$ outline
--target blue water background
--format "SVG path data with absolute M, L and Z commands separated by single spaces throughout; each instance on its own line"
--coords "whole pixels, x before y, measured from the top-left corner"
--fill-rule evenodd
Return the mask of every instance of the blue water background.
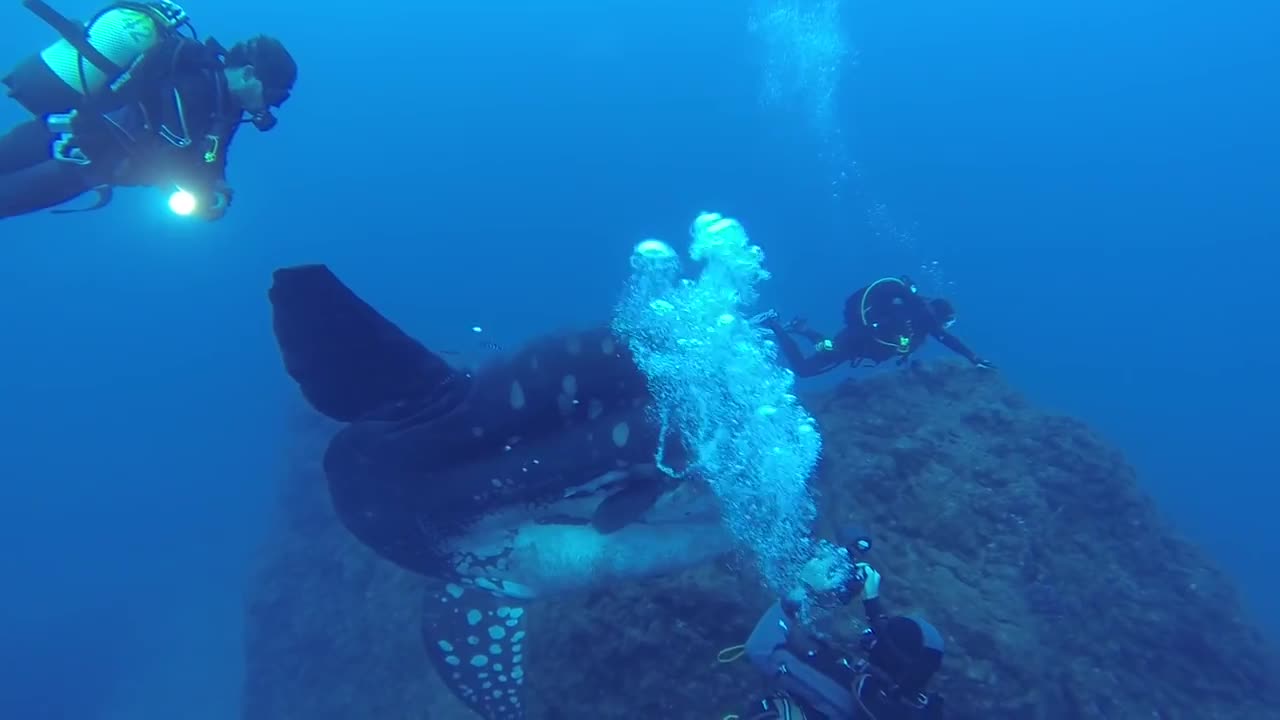
M 257 545 L 271 521 L 272 488 L 293 396 L 275 354 L 264 293 L 274 267 L 324 261 L 389 315 L 435 346 L 480 352 L 471 325 L 483 325 L 485 339 L 511 346 L 534 332 L 604 319 L 624 277 L 630 244 L 650 235 L 681 242 L 695 212 L 709 208 L 739 216 L 770 257 L 769 302 L 832 328 L 846 293 L 880 275 L 937 266 L 924 281 L 953 295 L 962 316 L 956 330 L 1038 403 L 1085 418 L 1125 451 L 1169 516 L 1232 572 L 1271 631 L 1280 633 L 1274 559 L 1276 348 L 1274 283 L 1280 183 L 1278 9 L 1262 2 L 845 2 L 842 29 L 849 46 L 831 127 L 817 128 L 805 103 L 761 103 L 762 49 L 743 4 L 673 2 L 428 3 L 343 6 L 192 0 L 200 29 L 228 41 L 258 30 L 282 35 L 303 65 L 298 89 L 273 134 L 241 133 L 231 156 L 237 204 L 223 223 L 198 227 L 165 214 L 162 195 L 131 191 L 101 214 L 3 221 L 5 354 L 0 358 L 0 431 L 4 452 L 0 617 L 0 705 L 25 718 L 230 718 L 238 713 L 242 595 Z M 50 31 L 12 2 L 0 6 L 6 64 L 50 41 Z M 13 103 L 0 105 L 0 123 L 23 119 Z M 94 4 L 64 0 L 63 11 L 86 13 Z

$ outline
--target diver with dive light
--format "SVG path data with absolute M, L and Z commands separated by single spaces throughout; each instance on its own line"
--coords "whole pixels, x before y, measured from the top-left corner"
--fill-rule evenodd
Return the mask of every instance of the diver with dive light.
M 92 191 L 98 200 L 85 208 L 52 210 L 55 214 L 99 209 L 110 202 L 116 187 L 156 187 L 168 192 L 172 212 L 213 221 L 224 216 L 234 195 L 226 178 L 227 152 L 240 125 L 251 122 L 259 131 L 270 131 L 278 121 L 272 111 L 287 100 L 297 79 L 298 65 L 279 40 L 262 34 L 225 48 L 212 38 L 201 41 L 184 9 L 169 0 L 123 1 L 111 3 L 83 24 L 70 20 L 41 0 L 23 0 L 24 5 L 57 31 L 61 39 L 23 61 L 2 79 L 10 95 L 34 116 L 0 137 L 0 220 L 58 206 Z

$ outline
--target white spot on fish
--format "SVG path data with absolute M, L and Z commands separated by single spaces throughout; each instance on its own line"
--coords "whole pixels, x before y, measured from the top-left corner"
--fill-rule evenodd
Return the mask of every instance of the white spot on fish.
M 504 623 L 509 627 L 515 627 L 518 625 L 518 621 L 514 619 L 509 619 Z
M 448 655 L 445 659 L 446 663 L 452 666 L 456 666 L 460 665 L 460 660 L 457 656 L 453 655 Z
M 437 643 L 441 650 L 447 653 L 452 652 L 454 649 L 453 645 L 446 641 L 442 640 L 437 642 Z
M 522 654 L 517 653 L 512 656 L 512 662 L 517 665 L 522 661 Z
M 508 616 L 511 610 L 508 606 L 501 606 L 497 608 L 496 613 L 498 617 L 502 618 Z
M 451 583 L 446 585 L 445 589 L 447 593 L 456 599 L 461 597 L 464 591 L 462 587 L 456 584 Z
M 492 682 L 488 681 L 482 683 L 482 689 L 488 689 L 492 687 L 493 686 Z
M 483 667 L 488 664 L 488 660 L 487 656 L 483 655 L 476 655 L 471 658 L 470 662 L 472 666 L 479 667 Z
M 495 643 L 489 646 L 489 653 L 492 655 L 500 655 L 502 651 L 501 646 Z
M 507 676 L 505 674 L 503 675 L 499 675 L 498 678 L 499 682 L 507 682 L 508 680 Z
M 513 608 L 510 614 L 512 618 L 520 618 L 525 612 L 523 608 Z M 520 634 L 523 635 L 523 633 Z
M 517 653 L 517 654 L 521 652 L 522 645 L 518 644 L 514 644 L 511 649 L 513 653 Z
M 526 400 L 524 390 L 519 381 L 513 381 L 510 390 L 509 400 L 512 408 L 517 410 L 522 409 L 525 405 Z
M 625 422 L 621 422 L 613 427 L 612 434 L 612 440 L 616 447 L 621 448 L 627 444 L 630 430 L 629 425 Z
M 493 669 L 498 672 L 502 672 L 503 668 L 503 667 L 500 663 L 496 663 L 493 665 Z
M 511 642 L 516 643 L 521 642 L 525 635 L 525 631 L 517 631 L 512 637 Z
M 562 393 L 557 396 L 557 405 L 559 410 L 562 415 L 568 415 L 572 413 L 573 409 L 577 402 L 570 396 Z
M 482 618 L 482 613 L 478 610 L 472 609 L 467 612 L 466 618 L 469 625 L 475 625 L 479 623 Z
M 500 626 L 491 626 L 488 631 L 491 638 L 495 640 L 502 639 L 506 634 L 506 630 Z
M 522 668 L 515 668 L 510 672 L 511 677 L 517 680 L 521 679 L 524 674 Z
M 473 646 L 478 645 L 480 639 L 476 636 L 469 636 L 467 639 L 468 644 Z

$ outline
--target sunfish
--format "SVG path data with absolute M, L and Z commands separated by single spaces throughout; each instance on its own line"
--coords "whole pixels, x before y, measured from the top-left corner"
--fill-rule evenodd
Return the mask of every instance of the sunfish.
M 686 469 L 689 455 L 674 432 L 663 434 L 651 416 L 646 381 L 623 344 L 606 328 L 543 337 L 474 374 L 451 366 L 365 303 L 322 264 L 277 269 L 270 293 L 274 332 L 287 370 L 315 410 L 346 424 L 329 442 L 323 464 L 336 514 L 356 537 L 386 559 L 430 579 L 421 632 L 427 652 L 450 690 L 488 720 L 524 718 L 526 605 L 529 600 L 689 568 L 732 549 L 711 488 Z M 654 459 L 660 443 L 674 471 L 658 471 Z

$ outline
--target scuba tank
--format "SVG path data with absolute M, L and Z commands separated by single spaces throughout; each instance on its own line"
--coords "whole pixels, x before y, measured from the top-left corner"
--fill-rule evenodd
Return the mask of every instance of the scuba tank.
M 19 63 L 3 80 L 11 96 L 36 117 L 78 109 L 106 112 L 116 109 L 127 102 L 119 94 L 134 76 L 150 51 L 165 44 L 181 26 L 190 26 L 185 10 L 169 0 L 155 0 L 147 2 L 115 2 L 100 11 L 83 24 L 70 20 L 41 0 L 23 0 L 24 5 L 56 30 L 61 37 L 49 46 Z
M 918 287 L 906 277 L 885 277 L 875 281 L 860 292 L 849 297 L 846 302 L 845 313 L 846 324 L 852 328 L 863 327 L 867 330 L 871 339 L 886 352 L 890 352 L 884 359 L 896 354 L 905 356 L 915 349 L 909 321 L 904 328 L 898 321 L 901 308 L 897 305 L 918 294 Z

